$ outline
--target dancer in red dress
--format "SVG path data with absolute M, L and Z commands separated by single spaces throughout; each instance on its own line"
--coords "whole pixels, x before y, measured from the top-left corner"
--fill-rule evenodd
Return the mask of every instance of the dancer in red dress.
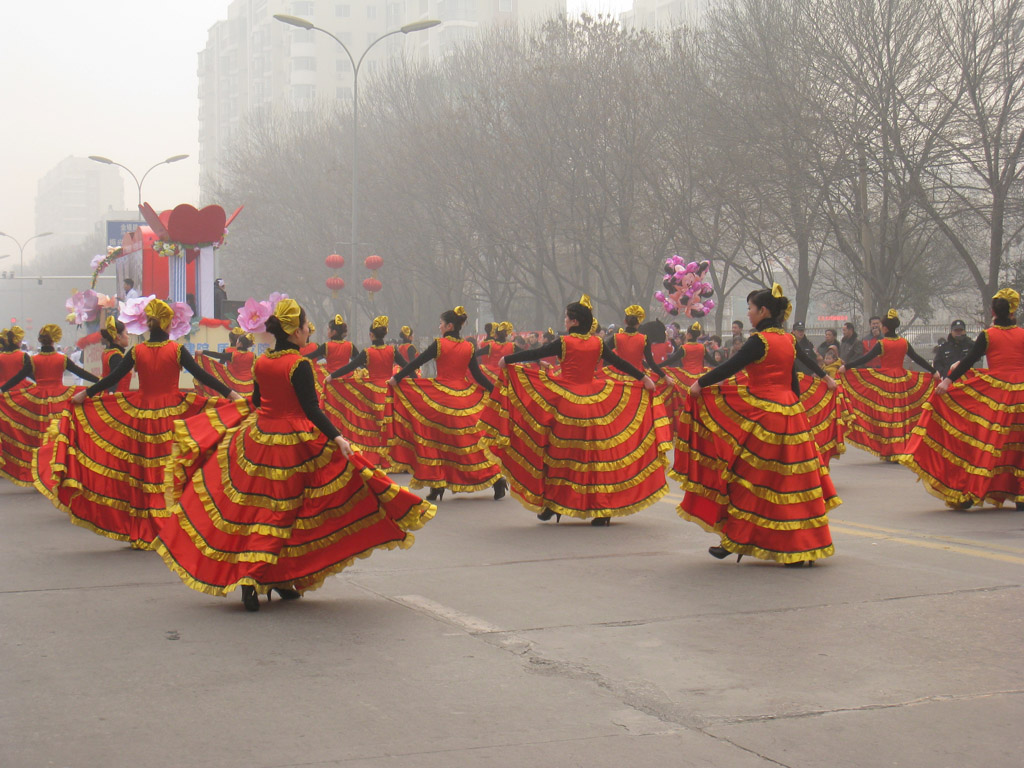
M 302 354 L 312 360 L 324 360 L 327 371 L 335 371 L 347 365 L 360 352 L 351 341 L 346 340 L 348 332 L 347 325 L 340 314 L 336 314 L 329 324 L 328 330 L 329 340 L 321 345 L 304 345 Z
M 467 319 L 465 309 L 460 306 L 441 314 L 439 328 L 441 336 L 390 379 L 393 397 L 393 434 L 389 458 L 396 472 L 412 473 L 411 488 L 430 486 L 429 501 L 442 500 L 446 488 L 454 493 L 475 491 L 493 487 L 495 500 L 502 498 L 508 488 L 498 465 L 481 445 L 485 434 L 480 420 L 486 396 L 492 385 L 480 369 L 471 344 L 461 338 L 461 330 Z M 431 360 L 436 360 L 436 379 L 403 380 Z
M 932 376 L 934 370 L 930 363 L 919 355 L 908 341 L 895 335 L 901 322 L 895 309 L 890 309 L 882 324 L 886 333 L 865 355 L 840 367 L 839 372 L 849 413 L 849 428 L 845 438 L 859 447 L 892 463 L 899 454 L 905 453 L 907 442 L 933 387 Z M 906 371 L 903 359 L 908 356 L 929 373 Z M 876 369 L 855 370 L 877 358 L 881 358 Z
M 33 486 L 34 453 L 41 445 L 52 420 L 66 410 L 72 397 L 82 387 L 66 386 L 63 382 L 65 370 L 89 382 L 95 382 L 97 377 L 74 364 L 64 355 L 55 351 L 55 345 L 63 338 L 60 326 L 48 324 L 41 329 L 38 336 L 40 350 L 38 354 L 24 357 L 23 367 L 0 388 L 0 436 L 2 455 L 0 459 L 0 475 L 21 486 Z M 28 377 L 35 383 L 26 387 L 17 386 Z
M 708 549 L 719 560 L 733 553 L 794 565 L 808 564 L 834 554 L 826 511 L 841 503 L 823 464 L 799 398 L 794 360 L 799 359 L 833 388 L 837 385 L 814 361 L 796 347 L 794 338 L 781 327 L 789 312 L 790 303 L 776 283 L 772 289 L 755 292 L 748 301 L 748 318 L 756 333 L 727 361 L 702 376 L 691 386 L 692 428 L 679 515 L 720 536 L 720 545 Z M 747 385 L 724 381 L 746 367 L 749 372 Z
M 664 372 L 659 364 L 655 362 L 652 353 L 652 345 L 645 333 L 640 332 L 640 324 L 644 322 L 646 315 L 645 310 L 638 305 L 631 305 L 625 309 L 624 329 L 614 334 L 610 333 L 606 345 L 610 351 L 629 363 L 638 370 L 643 371 L 645 367 L 653 371 L 660 377 L 664 377 Z
M 964 509 L 985 502 L 1000 506 L 1007 501 L 1015 502 L 1017 510 L 1024 510 L 1024 328 L 1018 327 L 1016 317 L 1020 301 L 1019 293 L 1011 289 L 1002 289 L 994 296 L 991 305 L 994 324 L 979 335 L 967 356 L 939 383 L 914 429 L 900 462 L 917 473 L 928 491 L 953 508 Z M 982 356 L 987 356 L 988 370 L 970 370 Z
M 654 382 L 640 370 L 611 351 L 590 330 L 593 320 L 589 296 L 566 307 L 565 337 L 535 349 L 518 352 L 503 359 L 501 367 L 506 367 L 507 383 L 495 390 L 486 417 L 493 454 L 500 458 L 515 497 L 542 520 L 567 516 L 591 520 L 591 525 L 608 525 L 611 518 L 632 514 L 653 504 L 668 491 L 665 475 L 665 454 L 671 447 L 671 428 L 663 407 L 653 398 Z M 551 378 L 546 372 L 515 364 L 551 357 L 560 359 L 560 375 Z M 596 364 L 601 360 L 635 380 L 595 377 Z
M 319 587 L 327 577 L 379 549 L 408 548 L 414 542 L 411 534 L 435 514 L 435 507 L 390 481 L 355 452 L 318 406 L 311 362 L 298 353 L 309 333 L 304 310 L 291 298 L 278 302 L 265 327 L 276 339 L 275 349 L 256 360 L 253 413 L 245 404 L 233 403 L 176 424 L 177 451 L 168 472 L 167 493 L 176 503 L 159 514 L 157 550 L 168 566 L 193 590 L 222 596 L 241 586 L 243 605 L 252 612 L 259 609 L 258 594 L 274 591 L 287 600 Z
M 132 346 L 112 373 L 74 397 L 75 406 L 67 410 L 52 426 L 36 457 L 36 487 L 60 509 L 68 512 L 72 523 L 114 540 L 130 542 L 133 548 L 150 549 L 155 535 L 151 515 L 164 509 L 163 474 L 171 454 L 174 420 L 198 414 L 213 402 L 198 394 L 181 392 L 177 386 L 182 367 L 206 386 L 224 396 L 241 397 L 201 369 L 187 350 L 169 338 L 175 311 L 164 301 L 151 299 L 145 307 L 150 340 Z M 139 389 L 126 393 L 104 394 L 134 370 L 139 378 Z M 174 328 L 187 333 L 187 322 Z
M 24 337 L 24 330 L 18 326 L 14 326 L 10 329 L 3 329 L 0 333 L 0 381 L 5 382 L 11 379 L 23 369 L 28 363 L 29 355 L 21 349 L 21 344 Z M 29 382 L 23 379 L 16 387 L 24 388 L 29 386 Z
M 480 346 L 475 353 L 481 368 L 486 376 L 494 383 L 498 378 L 500 360 L 504 357 L 515 352 L 515 345 L 507 338 L 514 330 L 513 324 L 509 322 L 500 322 L 492 325 L 490 335 Z
M 413 360 L 419 354 L 414 343 L 414 333 L 410 326 L 406 325 L 401 328 L 400 332 L 398 350 L 398 364 L 403 366 Z
M 106 318 L 104 327 L 100 333 L 106 348 L 102 354 L 101 363 L 101 376 L 106 377 L 119 365 L 130 343 L 125 324 L 111 315 Z M 131 391 L 132 375 L 123 378 L 112 391 L 121 392 Z
M 695 321 L 686 332 L 686 341 L 660 365 L 667 370 L 681 384 L 688 388 L 707 370 L 706 357 L 706 348 L 698 340 L 702 332 L 701 324 Z M 679 362 L 681 366 L 676 367 Z
M 394 372 L 396 352 L 394 347 L 385 343 L 388 332 L 389 317 L 380 315 L 371 322 L 371 345 L 361 351 L 346 365 L 332 372 L 324 385 L 323 409 L 333 423 L 345 433 L 353 446 L 362 452 L 363 456 L 375 466 L 387 470 L 390 466 L 388 459 L 388 447 L 392 433 L 392 406 L 388 381 Z M 365 377 L 347 376 L 358 369 L 365 369 Z
M 234 345 L 226 349 L 223 353 L 207 350 L 200 353 L 197 357 L 200 366 L 208 373 L 223 383 L 230 389 L 244 396 L 252 395 L 253 388 L 253 368 L 256 356 L 252 350 L 255 340 L 253 334 L 243 332 L 239 335 L 234 336 Z M 212 394 L 201 388 L 201 384 L 197 384 L 196 391 L 208 396 Z

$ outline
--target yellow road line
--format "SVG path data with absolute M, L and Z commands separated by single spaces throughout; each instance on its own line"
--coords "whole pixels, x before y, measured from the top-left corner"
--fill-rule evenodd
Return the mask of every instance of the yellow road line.
M 957 553 L 980 558 L 1016 564 L 1024 564 L 1024 558 L 1011 555 L 959 546 L 920 539 L 914 539 L 867 531 L 848 528 L 841 524 L 830 524 L 830 530 L 843 534 L 862 537 L 880 539 L 909 545 L 917 547 Z
M 928 534 L 908 530 L 896 529 L 843 520 L 832 517 L 829 523 L 862 528 L 867 530 L 922 539 L 939 541 L 1022 555 L 1024 555 L 1024 549 L 1005 546 L 974 540 Z

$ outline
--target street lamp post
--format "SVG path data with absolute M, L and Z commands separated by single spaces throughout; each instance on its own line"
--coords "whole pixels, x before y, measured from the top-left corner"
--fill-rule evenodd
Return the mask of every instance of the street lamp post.
M 398 34 L 408 34 L 426 30 L 440 25 L 442 21 L 429 19 L 410 23 L 385 33 L 370 43 L 357 60 L 348 47 L 337 36 L 305 19 L 285 14 L 275 14 L 274 18 L 280 22 L 306 30 L 314 30 L 322 32 L 330 37 L 341 46 L 348 56 L 353 67 L 352 150 L 351 194 L 351 242 L 350 259 L 354 270 L 358 257 L 358 81 L 359 70 L 368 52 L 383 39 Z M 353 301 L 351 309 L 355 306 Z M 353 280 L 352 288 L 355 288 Z
M 126 166 L 103 156 L 91 155 L 89 159 L 99 163 L 117 166 L 126 170 L 137 184 L 138 194 L 138 205 L 141 209 L 142 200 L 141 189 L 146 177 L 153 170 L 161 165 L 173 163 L 188 158 L 189 154 L 179 154 L 167 158 L 152 166 L 143 174 L 140 180 L 133 171 Z M 138 211 L 138 213 L 142 222 L 141 211 Z
M 29 238 L 23 243 L 19 242 L 16 238 L 3 232 L 0 232 L 0 237 L 6 237 L 12 240 L 18 246 L 19 250 L 20 276 L 24 279 L 24 249 L 31 241 L 35 239 L 52 235 L 52 232 L 39 233 Z M 20 299 L 19 322 L 24 322 L 24 282 L 20 291 Z

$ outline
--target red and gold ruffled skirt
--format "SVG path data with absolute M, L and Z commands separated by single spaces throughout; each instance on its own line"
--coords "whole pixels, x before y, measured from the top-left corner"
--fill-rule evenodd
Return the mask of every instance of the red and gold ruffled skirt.
M 516 365 L 508 367 L 506 383 L 493 391 L 485 418 L 491 452 L 500 459 L 512 493 L 526 508 L 535 511 L 546 509 L 576 518 L 626 516 L 651 505 L 667 493 L 666 454 L 671 447 L 671 426 L 661 397 L 648 394 L 639 383 L 610 377 L 579 384 L 551 377 L 545 372 Z
M 951 507 L 984 502 L 1000 505 L 1007 501 L 1024 503 L 1024 382 L 1003 380 L 984 370 L 972 370 L 955 383 L 946 394 L 932 397 L 924 406 L 922 414 L 899 461 L 917 474 L 927 489 Z
M 798 380 L 800 391 L 800 401 L 804 407 L 809 425 L 825 466 L 829 467 L 831 459 L 846 452 L 845 438 L 846 426 L 844 422 L 842 391 L 841 385 L 830 391 L 824 380 L 798 372 Z
M 889 375 L 866 367 L 844 371 L 841 377 L 843 406 L 847 420 L 846 440 L 877 456 L 891 460 L 898 454 L 905 453 L 907 442 L 933 387 L 932 376 L 924 372 L 907 371 L 899 375 Z
M 501 471 L 497 463 L 485 450 L 482 444 L 485 433 L 481 422 L 486 392 L 477 382 L 406 378 L 393 388 L 393 429 L 389 457 L 394 472 L 409 472 L 412 476 L 410 487 L 442 487 L 454 492 L 470 492 L 486 489 L 499 480 Z
M 155 534 L 151 515 L 164 509 L 164 471 L 172 452 L 174 421 L 200 414 L 213 401 L 194 393 L 176 393 L 160 396 L 147 396 L 137 392 L 98 395 L 70 408 L 52 425 L 35 461 L 35 485 L 54 505 L 68 513 L 72 523 L 114 540 L 130 542 L 134 548 L 151 549 Z
M 373 466 L 389 470 L 388 448 L 392 435 L 392 404 L 387 380 L 374 380 L 364 377 L 328 379 L 324 385 L 323 398 L 323 410 L 342 434 Z
M 168 506 L 155 517 L 159 538 L 155 547 L 165 562 L 192 589 L 221 596 L 241 585 L 252 585 L 262 594 L 275 587 L 314 590 L 330 575 L 379 549 L 409 548 L 415 541 L 411 533 L 435 515 L 435 507 L 394 483 L 357 454 L 349 461 L 338 450 L 336 445 L 305 420 L 259 416 L 242 403 L 233 402 L 176 424 L 174 457 L 167 471 Z
M 42 443 L 51 421 L 67 410 L 71 398 L 82 387 L 48 386 L 33 385 L 25 387 L 15 387 L 0 396 L 0 475 L 21 486 L 30 486 L 34 485 L 33 468 L 35 460 L 34 453 Z
M 254 381 L 251 375 L 241 378 L 234 376 L 227 365 L 216 359 L 201 354 L 196 356 L 197 362 L 201 368 L 234 391 L 246 397 L 250 397 L 254 389 Z M 196 392 L 208 397 L 219 397 L 219 393 L 209 390 L 196 380 L 194 385 Z
M 680 516 L 720 535 L 722 546 L 731 552 L 786 563 L 824 558 L 834 554 L 826 511 L 841 504 L 820 454 L 804 409 L 788 388 L 768 396 L 754 395 L 747 386 L 726 382 L 703 390 L 699 397 L 690 399 L 691 438 L 682 458 L 677 456 L 676 471 L 686 493 L 678 511 Z

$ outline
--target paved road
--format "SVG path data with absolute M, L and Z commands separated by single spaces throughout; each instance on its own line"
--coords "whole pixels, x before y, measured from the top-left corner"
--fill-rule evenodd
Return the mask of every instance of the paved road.
M 447 500 L 410 551 L 377 553 L 296 603 L 274 602 L 256 614 L 244 613 L 237 597 L 218 599 L 190 591 L 151 553 L 136 552 L 72 526 L 37 493 L 7 484 L 0 485 L 2 681 L 0 764 L 7 768 L 132 766 L 247 767 L 655 766 L 792 767 L 1020 765 L 1024 714 L 1024 513 L 1009 511 L 948 512 L 905 471 L 853 449 L 833 467 L 843 505 L 831 515 L 838 555 L 810 569 L 787 569 L 753 560 L 720 563 L 705 553 L 714 538 L 674 516 L 674 498 L 606 529 L 575 522 L 541 524 L 511 499 L 496 503 L 485 493 Z

